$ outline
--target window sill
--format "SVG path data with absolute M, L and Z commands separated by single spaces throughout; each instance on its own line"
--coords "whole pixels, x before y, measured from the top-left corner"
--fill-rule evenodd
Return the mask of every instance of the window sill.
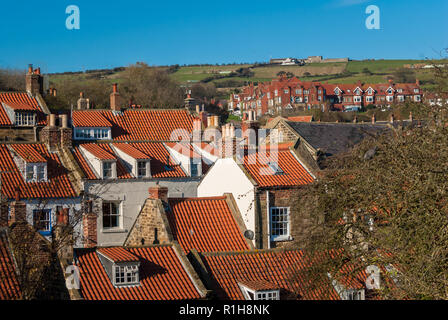
M 280 242 L 287 241 L 291 241 L 294 239 L 290 236 L 283 236 L 279 237 L 274 237 L 276 238 L 271 237 L 271 242 Z
M 120 228 L 109 228 L 105 229 L 101 229 L 101 232 L 104 233 L 127 233 L 128 231 L 128 230 Z

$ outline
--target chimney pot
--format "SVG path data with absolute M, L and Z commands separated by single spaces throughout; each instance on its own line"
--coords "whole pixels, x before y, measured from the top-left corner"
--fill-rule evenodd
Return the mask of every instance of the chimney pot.
M 55 127 L 56 125 L 56 119 L 55 114 L 50 114 L 50 124 L 49 122 L 50 127 Z
M 30 64 L 28 66 L 28 74 L 32 74 L 33 72 L 33 66 L 34 65 Z
M 117 93 L 118 91 L 117 87 L 118 85 L 119 84 L 115 83 L 113 85 L 113 93 Z

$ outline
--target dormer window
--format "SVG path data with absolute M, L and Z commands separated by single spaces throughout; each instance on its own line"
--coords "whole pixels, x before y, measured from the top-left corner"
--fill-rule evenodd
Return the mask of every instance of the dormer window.
M 35 113 L 25 112 L 17 112 L 16 110 L 15 114 L 15 118 L 14 123 L 16 126 L 34 126 L 36 122 L 36 115 Z
M 113 177 L 112 170 L 112 162 L 103 162 L 103 178 L 106 179 L 111 178 Z
M 138 161 L 137 164 L 138 177 L 146 177 L 147 172 L 146 167 L 146 161 Z
M 139 283 L 139 278 L 138 265 L 136 264 L 133 264 L 129 265 L 115 265 L 115 285 L 134 285 Z
M 280 300 L 280 291 L 277 286 L 270 283 L 264 280 L 257 280 L 251 281 L 244 280 L 237 283 L 243 295 L 246 300 Z
M 95 128 L 81 127 L 78 127 L 74 128 L 74 138 L 78 140 L 106 140 L 111 139 L 111 129 L 109 128 Z
M 113 286 L 120 288 L 121 287 L 136 286 L 140 284 L 140 278 L 139 271 L 140 263 L 139 258 L 134 255 L 122 247 L 114 247 L 112 248 L 101 248 L 97 249 L 97 254 Z
M 417 89 L 414 89 L 414 93 L 419 93 L 420 92 L 419 89 L 415 88 Z
M 345 300 L 365 300 L 365 296 L 364 291 L 363 289 L 359 290 L 346 290 L 345 293 L 345 297 L 342 298 Z

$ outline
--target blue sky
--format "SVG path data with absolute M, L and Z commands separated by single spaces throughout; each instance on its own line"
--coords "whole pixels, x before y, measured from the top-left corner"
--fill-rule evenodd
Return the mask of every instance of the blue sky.
M 266 1 L 262 0 L 252 1 L 201 1 L 150 1 L 112 1 L 92 0 L 42 1 L 4 1 L 1 6 L 0 30 L 2 37 L 0 44 L 0 67 L 20 68 L 25 69 L 28 63 L 41 66 L 43 72 L 59 72 L 125 66 L 141 60 L 151 65 L 246 62 L 265 61 L 272 57 L 306 57 L 310 55 L 321 55 L 325 57 L 349 57 L 353 59 L 377 58 L 398 59 L 415 59 L 439 57 L 442 50 L 448 47 L 448 18 L 448 0 L 380 0 L 374 1 L 354 0 L 305 1 L 301 0 Z M 369 30 L 365 27 L 366 7 L 373 4 L 381 9 L 381 30 Z M 80 10 L 80 30 L 68 30 L 65 26 L 66 15 L 65 10 L 68 5 L 77 5 Z

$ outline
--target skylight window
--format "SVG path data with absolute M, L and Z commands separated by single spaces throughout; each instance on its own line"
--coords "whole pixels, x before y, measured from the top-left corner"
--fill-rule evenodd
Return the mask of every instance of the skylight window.
M 284 174 L 284 171 L 279 167 L 277 162 L 269 162 L 268 164 L 269 168 L 273 171 L 275 175 L 279 175 Z

